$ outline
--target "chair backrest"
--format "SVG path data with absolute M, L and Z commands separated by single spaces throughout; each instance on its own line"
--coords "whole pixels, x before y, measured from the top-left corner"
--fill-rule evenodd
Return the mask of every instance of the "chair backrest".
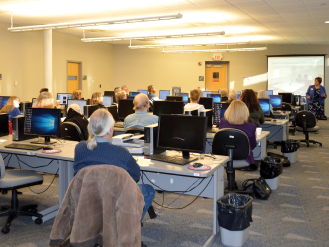
M 281 110 L 284 111 L 291 111 L 292 109 L 290 104 L 286 103 L 282 103 L 282 105 Z
M 5 173 L 5 166 L 4 161 L 1 155 L 0 156 L 0 179 L 2 179 L 4 177 Z
M 223 128 L 225 129 L 220 129 L 215 135 L 212 145 L 212 152 L 213 154 L 222 155 L 228 155 L 228 150 L 231 149 L 233 150 L 233 160 L 241 160 L 245 159 L 249 156 L 250 150 L 249 139 L 245 132 L 242 131 L 237 129 L 229 128 Z
M 83 136 L 81 131 L 79 127 L 75 123 L 69 122 L 63 122 L 60 126 L 60 137 L 65 139 L 75 141 L 79 141 L 83 140 Z
M 130 128 L 126 130 L 125 133 L 138 134 L 139 133 L 140 134 L 144 134 L 144 129 L 136 128 Z
M 299 111 L 296 116 L 296 125 L 299 127 L 304 127 L 304 121 L 306 124 L 306 128 L 311 128 L 316 126 L 316 119 L 315 114 L 309 111 Z

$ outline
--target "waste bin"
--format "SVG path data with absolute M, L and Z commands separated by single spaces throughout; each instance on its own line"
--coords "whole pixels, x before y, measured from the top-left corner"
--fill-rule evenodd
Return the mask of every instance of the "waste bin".
M 283 159 L 275 157 L 267 156 L 266 156 L 261 160 L 260 171 L 260 176 L 263 177 L 272 190 L 276 190 L 278 188 L 280 180 L 280 175 L 282 174 L 283 170 Z
M 291 163 L 292 164 L 297 162 L 298 160 L 298 149 L 300 146 L 300 141 L 298 140 L 289 139 L 285 141 L 282 141 L 281 146 L 281 151 L 284 156 L 288 158 Z
M 218 222 L 220 227 L 221 237 L 221 241 L 223 245 L 228 246 L 232 246 L 237 247 L 241 246 L 246 242 L 249 237 L 249 230 L 250 222 L 252 222 L 252 204 L 253 198 L 249 196 L 231 193 L 224 196 L 218 200 L 217 204 L 218 208 Z

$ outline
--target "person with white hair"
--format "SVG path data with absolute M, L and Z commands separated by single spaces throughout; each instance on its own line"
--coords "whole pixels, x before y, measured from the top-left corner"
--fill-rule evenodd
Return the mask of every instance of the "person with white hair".
M 133 179 L 138 182 L 140 178 L 140 168 L 136 161 L 129 152 L 128 150 L 123 147 L 112 145 L 111 141 L 113 134 L 114 124 L 115 122 L 110 112 L 105 109 L 98 109 L 91 115 L 89 125 L 88 124 L 89 137 L 87 141 L 82 141 L 76 145 L 74 160 L 74 175 L 82 168 L 93 165 L 112 165 L 120 167 L 126 170 Z M 143 184 L 138 185 L 141 190 L 144 197 L 145 205 L 143 213 L 143 217 L 151 204 L 155 195 L 155 190 L 151 185 Z
M 149 99 L 145 94 L 140 93 L 136 96 L 135 97 L 133 101 L 135 113 L 127 116 L 124 121 L 124 128 L 126 132 L 127 130 L 128 129 L 133 128 L 137 128 L 144 129 L 145 126 L 153 124 L 158 123 L 158 116 L 148 114 L 148 110 L 150 106 Z
M 238 95 L 236 91 L 233 89 L 232 89 L 229 94 L 227 102 L 226 100 L 225 103 L 230 103 L 234 100 L 236 100 Z
M 81 110 L 78 104 L 72 104 L 68 107 L 68 111 L 67 116 L 63 122 L 71 122 L 77 124 L 80 129 L 83 135 L 83 140 L 87 140 L 88 138 L 88 131 L 87 127 L 89 123 L 87 119 L 81 114 Z

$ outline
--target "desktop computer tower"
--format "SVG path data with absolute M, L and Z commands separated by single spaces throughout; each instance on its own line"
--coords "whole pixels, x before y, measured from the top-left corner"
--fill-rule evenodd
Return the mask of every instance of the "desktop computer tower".
M 8 114 L 6 113 L 1 113 L 0 116 L 0 136 L 10 135 L 9 134 L 9 123 Z
M 25 117 L 23 116 L 12 117 L 12 140 L 15 141 L 20 141 L 34 138 L 38 137 L 35 135 L 28 135 L 24 134 L 24 127 Z
M 21 102 L 19 108 L 21 113 L 24 114 L 25 113 L 25 109 L 27 108 L 31 108 L 32 106 L 32 102 Z
M 146 155 L 150 155 L 162 153 L 166 150 L 164 149 L 157 148 L 157 140 L 158 134 L 157 136 L 158 128 L 158 124 L 153 124 L 144 127 L 144 154 Z

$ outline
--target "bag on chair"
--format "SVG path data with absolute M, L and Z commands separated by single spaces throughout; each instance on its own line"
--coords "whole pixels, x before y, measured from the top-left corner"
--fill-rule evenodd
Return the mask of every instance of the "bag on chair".
M 253 193 L 254 197 L 255 197 L 258 199 L 266 200 L 269 198 L 272 191 L 271 189 L 263 177 L 261 177 L 257 179 L 248 179 L 243 182 L 242 187 L 243 185 L 243 189 L 245 192 L 248 188 L 252 188 L 248 190 L 251 190 Z

